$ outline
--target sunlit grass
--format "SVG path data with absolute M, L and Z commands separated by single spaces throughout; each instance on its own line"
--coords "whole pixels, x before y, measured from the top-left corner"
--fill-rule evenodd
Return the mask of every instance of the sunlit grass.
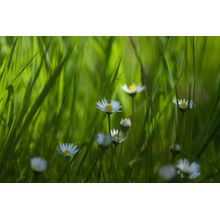
M 0 37 L 0 130 L 1 134 L 0 143 L 0 182 L 161 182 L 165 181 L 176 182 L 220 182 L 219 148 L 220 124 L 220 63 L 219 58 L 220 38 L 216 37 Z M 178 164 L 185 158 L 193 165 L 194 174 L 190 170 L 190 163 L 181 173 Z M 47 165 L 42 167 L 36 162 L 31 168 L 31 159 L 36 157 L 46 161 Z M 77 146 L 77 150 L 68 147 L 56 150 L 63 143 L 69 143 L 69 146 Z M 108 140 L 101 134 L 114 139 L 107 144 Z M 187 176 L 197 178 L 185 178 L 187 169 Z M 179 146 L 177 153 L 175 146 Z M 200 171 L 195 164 L 199 165 Z

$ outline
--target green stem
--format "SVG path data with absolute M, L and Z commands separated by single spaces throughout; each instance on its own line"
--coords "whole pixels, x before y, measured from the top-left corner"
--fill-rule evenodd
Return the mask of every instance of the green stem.
M 67 172 L 67 183 L 69 183 L 69 169 Z
M 34 172 L 33 175 L 33 181 L 34 183 L 38 183 L 39 181 L 40 173 Z
M 134 96 L 130 97 L 132 98 L 132 117 L 134 117 Z
M 69 164 L 70 166 L 69 162 L 69 158 L 66 158 L 66 164 L 67 170 L 66 171 L 67 183 L 69 183 Z
M 94 163 L 89 172 L 85 181 L 86 182 L 88 182 L 97 164 L 99 160 L 103 157 L 104 153 L 104 152 L 101 148 L 99 153 L 99 154 Z M 98 146 L 100 149 L 101 147 L 102 146 Z
M 66 158 L 67 163 L 66 164 L 63 172 L 60 177 L 59 176 L 58 182 L 62 181 L 62 179 L 66 176 L 64 175 L 69 175 L 67 173 L 70 167 L 72 162 L 73 162 L 74 158 L 73 157 L 71 161 L 68 160 L 71 158 Z
M 103 176 L 103 182 L 105 182 L 105 178 L 103 166 L 103 158 L 105 150 L 106 149 L 100 148 L 100 158 L 99 156 L 100 162 L 100 166 L 97 178 L 99 183 L 101 179 L 101 176 Z
M 112 154 L 112 158 L 110 167 L 109 178 L 109 182 L 111 182 L 111 178 L 112 174 L 114 161 L 116 149 L 117 145 L 115 143 Z
M 118 167 L 121 163 L 122 155 L 123 145 L 124 147 L 124 142 L 119 146 L 118 150 L 119 148 L 118 159 L 118 165 L 119 163 Z
M 102 167 L 102 155 L 100 158 L 100 166 L 98 174 L 98 182 L 100 182 L 101 178 L 102 170 L 103 172 Z
M 111 127 L 110 114 L 108 114 L 108 121 L 109 131 L 109 135 L 111 135 Z
M 95 168 L 100 156 L 98 156 L 93 165 L 89 172 L 85 181 L 86 182 L 88 182 L 92 174 L 92 172 Z
M 183 127 L 184 119 L 183 121 L 184 115 L 184 111 L 183 111 L 179 109 L 178 110 L 178 115 L 177 122 L 176 137 L 175 141 L 176 143 L 180 142 L 182 143 L 184 135 L 183 134 Z

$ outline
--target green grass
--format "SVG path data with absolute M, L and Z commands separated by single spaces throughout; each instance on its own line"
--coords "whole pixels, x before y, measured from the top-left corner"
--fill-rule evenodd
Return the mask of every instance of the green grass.
M 194 180 L 182 179 L 178 177 L 173 182 L 220 182 L 220 143 L 220 37 L 214 37 L 0 37 L 0 167 L 0 182 L 159 182 L 163 181 L 158 174 L 160 167 L 167 164 L 175 164 L 181 158 L 187 158 L 200 164 L 201 168 L 201 175 Z M 104 113 L 97 109 L 96 102 L 104 98 L 118 100 L 123 107 L 123 112 L 111 114 L 111 128 L 119 128 L 121 118 L 131 117 L 132 109 L 131 98 L 121 89 L 121 85 L 125 83 L 129 84 L 133 83 L 145 85 L 145 91 L 136 95 L 134 102 L 134 112 L 132 116 L 132 126 L 128 132 L 126 141 L 115 149 L 113 144 L 104 150 L 102 158 L 100 160 L 100 148 L 95 141 L 97 133 L 108 133 L 108 122 L 107 117 Z M 79 147 L 79 151 L 74 157 L 67 159 L 57 153 L 56 148 L 59 143 L 74 143 Z M 182 98 L 192 98 L 195 102 L 195 108 L 187 110 L 183 115 L 172 102 L 175 96 Z M 30 168 L 30 159 L 35 156 L 40 156 L 46 159 L 48 165 L 46 170 L 37 176 Z M 170 152 L 170 146 L 174 143 L 182 144 L 182 151 L 174 157 Z M 102 172 L 99 171 L 102 160 Z

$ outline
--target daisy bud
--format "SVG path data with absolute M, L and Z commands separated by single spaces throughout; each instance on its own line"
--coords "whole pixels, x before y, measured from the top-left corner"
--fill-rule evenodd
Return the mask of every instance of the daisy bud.
M 180 153 L 181 149 L 181 145 L 177 144 L 172 144 L 170 147 L 170 152 L 175 155 L 176 154 Z
M 34 172 L 39 173 L 43 172 L 46 168 L 47 167 L 47 163 L 43 158 L 39 157 L 36 157 L 32 158 L 30 162 L 31 168 Z
M 106 147 L 110 145 L 112 141 L 112 137 L 109 135 L 107 135 L 100 133 L 97 135 L 96 141 L 98 144 L 99 145 L 103 147 Z
M 167 166 L 162 166 L 159 171 L 159 175 L 161 179 L 165 181 L 169 181 L 173 179 L 174 177 L 175 179 L 176 173 L 176 168 L 172 165 L 165 165 Z
M 132 124 L 131 125 L 131 120 L 128 118 L 124 118 L 126 119 L 121 119 L 120 124 L 122 130 L 126 131 L 130 128 Z

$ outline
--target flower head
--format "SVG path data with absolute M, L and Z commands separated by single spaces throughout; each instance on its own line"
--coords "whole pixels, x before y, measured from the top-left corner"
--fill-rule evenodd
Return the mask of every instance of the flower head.
M 110 135 L 106 135 L 101 133 L 98 133 L 96 140 L 97 143 L 101 146 L 106 147 L 110 145 L 112 141 L 112 139 Z
M 123 132 L 121 132 L 117 129 L 112 129 L 111 132 L 112 141 L 116 144 L 119 144 L 123 142 L 126 138 L 122 133 Z
M 122 107 L 118 101 L 114 100 L 110 102 L 109 102 L 105 99 L 102 100 L 97 102 L 97 108 L 104 112 L 109 114 L 117 112 L 121 112 Z
M 177 172 L 182 178 L 187 177 L 190 179 L 194 179 L 198 177 L 199 175 L 200 177 L 200 165 L 195 162 L 194 162 L 190 164 L 189 160 L 185 158 L 186 159 L 180 159 L 177 165 L 176 166 L 177 170 L 178 168 L 178 172 Z
M 176 173 L 176 168 L 172 165 L 164 165 L 166 166 L 162 166 L 159 171 L 159 175 L 161 178 L 162 179 L 165 181 L 169 181 L 173 179 L 174 177 L 175 179 Z
M 138 86 L 134 83 L 128 86 L 127 84 L 123 84 L 122 87 L 123 90 L 128 94 L 132 96 L 133 96 L 137 93 L 142 92 L 145 88 L 144 86 L 140 85 Z
M 170 152 L 175 155 L 176 154 L 180 153 L 181 149 L 181 145 L 179 144 L 172 144 L 170 147 Z
M 65 157 L 70 157 L 78 152 L 78 147 L 70 143 L 61 143 L 63 144 L 59 144 L 57 147 L 57 151 Z
M 126 131 L 130 128 L 132 124 L 131 125 L 131 120 L 128 118 L 124 118 L 126 119 L 121 119 L 120 124 L 120 125 L 122 129 L 122 130 L 126 130 Z
M 176 99 L 176 97 L 173 101 L 173 102 L 180 110 L 184 111 L 189 108 L 191 109 L 193 108 L 195 104 L 194 104 L 193 100 L 181 99 Z
M 31 168 L 32 170 L 38 173 L 42 172 L 46 169 L 47 165 L 46 159 L 45 161 L 43 158 L 39 157 L 33 157 L 30 162 Z

